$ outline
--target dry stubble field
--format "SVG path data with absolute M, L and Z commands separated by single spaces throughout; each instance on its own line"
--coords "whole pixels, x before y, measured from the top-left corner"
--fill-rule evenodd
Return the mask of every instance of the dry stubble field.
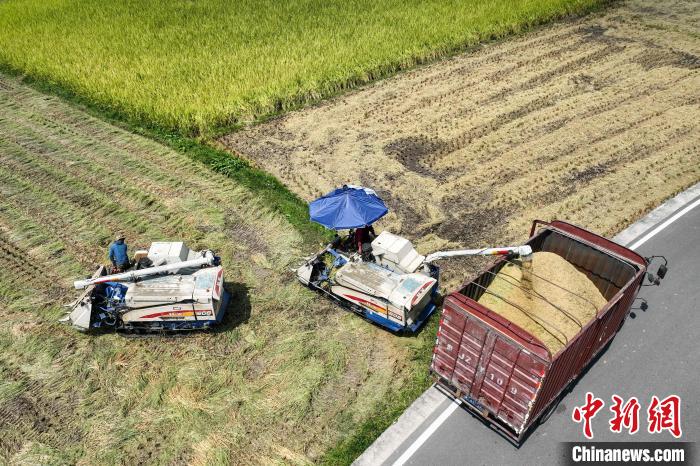
M 671 195 L 700 180 L 700 3 L 691 1 L 632 0 L 602 14 L 541 29 L 514 40 L 484 46 L 472 52 L 408 72 L 306 110 L 299 111 L 220 139 L 223 145 L 271 172 L 307 200 L 344 182 L 359 183 L 378 189 L 394 211 L 381 224 L 414 238 L 423 251 L 454 244 L 477 246 L 524 240 L 532 218 L 569 220 L 606 235 L 613 234 Z M 464 278 L 461 266 L 451 266 L 451 282 Z
M 261 204 L 254 194 L 168 148 L 105 123 L 56 98 L 48 97 L 0 74 L 0 464 L 207 464 L 306 463 L 314 460 L 372 414 L 376 404 L 399 389 L 413 373 L 425 373 L 410 360 L 412 342 L 398 339 L 321 301 L 297 284 L 287 267 L 301 255 L 302 237 L 286 220 Z M 115 334 L 87 336 L 58 323 L 64 305 L 76 296 L 71 281 L 90 273 L 98 262 L 105 262 L 106 247 L 116 229 L 127 233 L 132 250 L 160 239 L 184 239 L 193 247 L 209 247 L 221 254 L 233 299 L 221 331 L 180 338 L 129 339 Z

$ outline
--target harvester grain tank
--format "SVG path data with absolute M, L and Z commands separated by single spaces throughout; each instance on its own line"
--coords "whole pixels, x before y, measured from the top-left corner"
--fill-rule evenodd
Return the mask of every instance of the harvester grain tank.
M 228 296 L 224 288 L 223 271 L 219 258 L 211 251 L 191 251 L 183 242 L 153 242 L 148 251 L 136 251 L 135 265 L 124 273 L 108 274 L 103 265 L 90 278 L 74 281 L 75 288 L 85 290 L 72 305 L 69 313 L 62 321 L 82 331 L 105 328 L 136 332 L 179 331 L 207 328 L 220 322 L 226 310 Z

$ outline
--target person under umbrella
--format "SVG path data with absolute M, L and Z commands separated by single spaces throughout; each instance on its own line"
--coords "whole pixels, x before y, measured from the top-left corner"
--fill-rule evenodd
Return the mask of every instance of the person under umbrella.
M 366 256 L 371 248 L 370 244 L 375 234 L 372 224 L 387 213 L 388 209 L 382 200 L 377 195 L 375 191 L 361 186 L 345 185 L 309 203 L 310 219 L 334 231 L 349 229 L 350 233 L 344 246 L 349 249 L 356 250 Z M 334 244 L 341 245 L 344 241 L 337 235 Z
M 372 225 L 365 225 L 365 226 L 358 228 L 354 231 L 354 244 L 358 252 L 364 256 L 368 256 L 371 251 L 371 242 L 376 238 L 376 234 L 374 229 Z

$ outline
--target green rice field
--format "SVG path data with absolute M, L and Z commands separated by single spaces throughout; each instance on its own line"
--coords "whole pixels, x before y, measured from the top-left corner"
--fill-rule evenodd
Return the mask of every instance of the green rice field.
M 134 122 L 178 130 L 187 134 L 212 134 L 272 115 L 485 40 L 501 37 L 557 17 L 585 12 L 600 5 L 605 0 L 468 0 L 464 1 L 370 0 L 297 0 L 291 1 L 161 0 L 105 1 L 85 0 L 11 0 L 0 2 L 0 66 L 53 84 Z

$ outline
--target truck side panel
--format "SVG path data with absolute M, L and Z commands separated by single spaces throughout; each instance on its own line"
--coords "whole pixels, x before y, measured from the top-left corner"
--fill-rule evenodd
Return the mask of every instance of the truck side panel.
M 485 410 L 517 432 L 523 429 L 529 417 L 547 367 L 547 363 L 526 349 L 521 343 L 498 331 L 487 322 L 488 316 L 478 316 L 479 310 L 451 296 L 445 302 L 431 368 L 456 389 L 458 396 L 466 398 L 479 412 Z
M 607 311 L 600 314 L 588 327 L 584 327 L 581 337 L 574 340 L 572 344 L 564 349 L 554 361 L 545 381 L 542 393 L 533 410 L 533 417 L 535 418 L 548 407 L 571 382 L 578 377 L 587 366 L 613 338 L 619 329 L 630 310 L 633 301 L 637 293 L 644 275 L 641 275 L 632 283 L 611 303 Z
M 596 285 L 608 302 L 598 313 L 595 319 L 586 324 L 578 335 L 573 339 L 557 354 L 553 356 L 553 363 L 547 375 L 532 414 L 533 421 L 553 403 L 572 381 L 576 379 L 579 375 L 616 334 L 630 310 L 633 301 L 637 294 L 646 270 L 646 264 L 643 258 L 632 251 L 604 238 L 565 222 L 552 222 L 550 229 L 546 229 L 529 241 L 533 249 L 557 253 L 584 273 Z

